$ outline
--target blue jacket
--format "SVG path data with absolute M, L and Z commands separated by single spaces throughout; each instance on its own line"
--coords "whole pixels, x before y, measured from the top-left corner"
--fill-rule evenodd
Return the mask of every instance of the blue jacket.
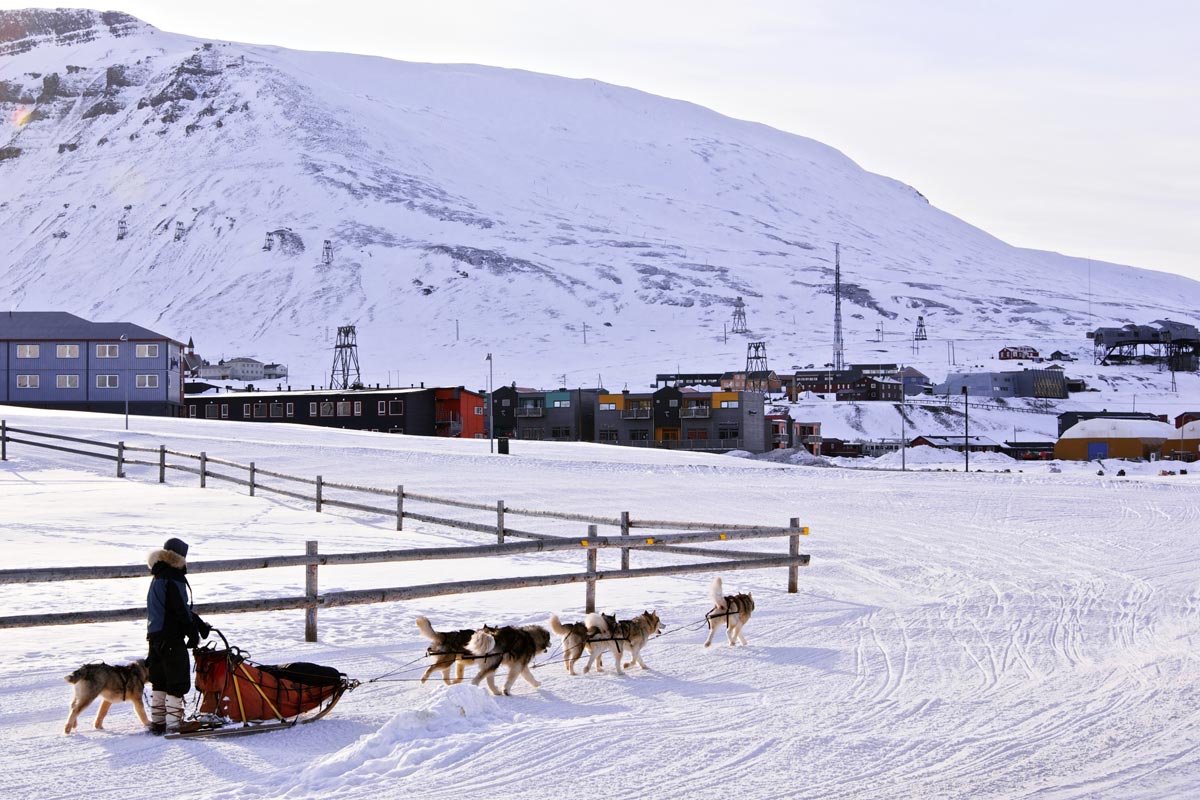
M 147 639 L 183 639 L 199 636 L 199 617 L 192 612 L 188 594 L 188 585 L 186 579 L 186 560 L 181 556 L 167 549 L 151 552 L 148 561 L 153 576 L 147 598 Z

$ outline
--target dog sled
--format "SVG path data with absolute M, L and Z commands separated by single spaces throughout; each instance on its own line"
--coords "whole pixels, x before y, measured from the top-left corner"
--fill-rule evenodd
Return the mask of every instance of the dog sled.
M 334 668 L 308 663 L 266 665 L 253 662 L 247 652 L 230 645 L 222 633 L 212 629 L 221 639 L 221 645 L 210 643 L 194 650 L 195 668 L 195 685 L 199 696 L 196 711 L 181 724 L 179 732 L 167 734 L 165 738 L 184 738 L 245 735 L 289 728 L 320 719 L 329 713 L 345 693 L 360 684 Z

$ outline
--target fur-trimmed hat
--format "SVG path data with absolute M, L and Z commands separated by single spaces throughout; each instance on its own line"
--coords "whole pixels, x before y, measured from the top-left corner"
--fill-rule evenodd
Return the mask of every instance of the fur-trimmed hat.
M 172 537 L 164 543 L 163 549 L 170 551 L 186 558 L 189 548 L 188 544 L 181 539 Z

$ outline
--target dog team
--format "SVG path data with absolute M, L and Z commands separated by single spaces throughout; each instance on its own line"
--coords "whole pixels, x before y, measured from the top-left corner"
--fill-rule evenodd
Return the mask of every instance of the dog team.
M 509 695 L 517 677 L 524 677 L 534 688 L 541 686 L 530 669 L 535 656 L 550 649 L 551 631 L 561 637 L 564 663 L 568 674 L 577 675 L 575 667 L 586 651 L 589 655 L 582 672 L 603 671 L 603 655 L 611 654 L 617 674 L 634 665 L 647 669 L 640 653 L 650 638 L 660 632 L 661 620 L 655 611 L 646 611 L 628 620 L 618 620 L 615 616 L 589 612 L 581 622 L 562 623 L 556 614 L 549 618 L 550 631 L 538 625 L 490 627 L 452 631 L 436 631 L 425 616 L 416 618 L 417 629 L 432 642 L 426 654 L 434 659 L 419 680 L 423 684 L 435 671 L 441 671 L 446 685 L 462 682 L 467 663 L 478 662 L 479 669 L 471 684 L 477 685 L 485 681 L 493 695 Z M 153 719 L 148 719 L 143 701 L 144 687 L 154 680 L 154 667 L 148 666 L 145 658 L 122 667 L 95 662 L 82 666 L 65 678 L 74 688 L 65 734 L 77 728 L 79 714 L 98 698 L 102 700 L 93 726 L 99 730 L 112 704 L 130 700 L 142 724 L 158 733 L 160 691 L 154 692 Z M 704 647 L 710 646 L 716 630 L 724 625 L 730 646 L 748 643 L 741 631 L 755 608 L 751 594 L 724 595 L 720 576 L 709 587 L 713 608 L 705 615 L 709 631 Z M 496 685 L 496 675 L 502 666 L 509 670 L 502 690 Z M 157 654 L 152 646 L 151 658 Z
M 434 672 L 441 671 L 446 685 L 461 682 L 468 662 L 477 661 L 480 666 L 472 685 L 485 681 L 493 695 L 509 695 L 517 678 L 522 677 L 535 688 L 540 686 L 531 669 L 532 660 L 550 648 L 550 631 L 561 637 L 564 665 L 569 674 L 576 675 L 575 666 L 586 650 L 589 656 L 582 672 L 603 671 L 603 655 L 611 653 L 618 675 L 635 664 L 646 670 L 640 653 L 649 639 L 660 632 L 661 620 L 655 611 L 645 611 L 631 619 L 619 620 L 613 615 L 589 612 L 581 622 L 563 623 L 556 614 L 549 616 L 549 630 L 539 625 L 493 627 L 486 625 L 476 630 L 436 631 L 426 616 L 417 617 L 416 624 L 421 633 L 432 642 L 427 653 L 433 660 L 419 681 L 423 684 Z M 721 578 L 717 576 L 709 589 L 714 606 L 706 615 L 709 632 L 704 647 L 710 646 L 717 628 L 725 626 L 729 645 L 748 644 L 742 630 L 755 608 L 751 594 L 724 595 Z M 509 670 L 502 691 L 496 686 L 496 674 L 501 667 Z

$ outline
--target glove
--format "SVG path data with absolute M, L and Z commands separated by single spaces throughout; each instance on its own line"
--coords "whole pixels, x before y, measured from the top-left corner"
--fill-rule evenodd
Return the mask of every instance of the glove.
M 193 634 L 188 636 L 186 640 L 185 645 L 188 649 L 193 649 L 197 647 L 199 643 L 199 640 L 196 635 Z
M 213 627 L 198 617 L 195 617 L 197 630 L 200 638 L 205 639 L 209 636 Z

